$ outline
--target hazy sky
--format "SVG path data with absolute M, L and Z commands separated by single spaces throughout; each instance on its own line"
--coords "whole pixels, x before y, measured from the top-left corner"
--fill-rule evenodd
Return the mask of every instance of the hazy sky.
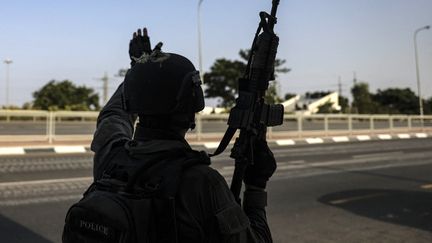
M 39 1 L 21 0 L 11 1 L 1 0 L 0 5 L 0 58 L 14 60 L 10 66 L 11 94 L 11 103 L 20 105 L 32 99 L 31 93 L 52 79 L 59 80 L 69 79 L 78 84 L 83 84 L 101 91 L 101 82 L 95 79 L 107 72 L 111 77 L 111 92 L 122 80 L 114 77 L 118 70 L 129 66 L 128 43 L 132 32 L 139 27 L 147 26 L 154 44 L 158 41 L 164 41 L 164 51 L 180 53 L 190 58 L 198 69 L 197 30 L 197 0 L 124 1 L 112 0 Z M 342 77 L 344 95 L 348 95 L 355 70 L 358 78 L 369 83 L 373 91 L 390 87 L 409 87 L 416 90 L 413 36 L 415 29 L 432 23 L 432 0 L 281 0 L 278 24 L 275 29 L 281 38 L 278 57 L 287 60 L 286 66 L 293 71 L 280 77 L 281 93 L 326 90 L 337 90 L 338 75 Z M 204 71 L 208 70 L 215 59 L 220 57 L 237 58 L 239 49 L 249 47 L 258 22 L 258 11 L 271 9 L 271 0 L 204 0 L 202 7 L 202 27 Z M 427 97 L 432 96 L 432 30 L 420 32 L 418 36 L 423 94 Z M 0 67 L 0 104 L 5 104 L 5 63 Z

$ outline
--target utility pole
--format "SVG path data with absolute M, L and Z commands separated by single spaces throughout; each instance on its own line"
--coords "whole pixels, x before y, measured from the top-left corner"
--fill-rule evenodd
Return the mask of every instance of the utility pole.
M 109 79 L 107 74 L 105 71 L 104 75 L 101 80 L 103 81 L 103 98 L 104 104 L 106 104 L 108 100 L 108 88 L 109 90 L 108 85 Z
M 414 45 L 415 55 L 416 73 L 417 83 L 419 102 L 419 112 L 421 117 L 423 117 L 423 106 L 421 90 L 420 77 L 419 64 L 418 55 L 417 38 L 417 34 L 421 31 L 430 29 L 430 26 L 429 25 L 425 26 L 414 31 Z
M 201 5 L 203 1 L 204 0 L 199 0 L 198 4 L 197 13 L 198 22 L 197 20 L 198 39 L 198 47 L 199 67 L 200 77 L 203 83 L 203 76 L 202 57 L 202 48 L 201 29 Z
M 109 82 L 110 78 L 108 76 L 107 72 L 105 72 L 103 77 L 101 78 L 96 79 L 96 80 L 104 82 L 103 83 L 102 87 L 103 93 L 102 99 L 103 103 L 102 105 L 104 105 L 108 102 L 109 86 Z
M 342 96 L 342 87 L 341 76 L 339 76 L 338 79 L 338 90 L 339 96 Z
M 7 110 L 10 104 L 9 103 L 9 71 L 10 67 L 9 67 L 11 63 L 13 63 L 14 62 L 10 59 L 3 60 L 6 65 L 6 81 L 5 98 L 5 105 Z

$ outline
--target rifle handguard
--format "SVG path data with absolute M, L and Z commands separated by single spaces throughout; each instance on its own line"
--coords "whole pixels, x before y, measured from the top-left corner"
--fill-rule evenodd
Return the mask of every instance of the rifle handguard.
M 261 118 L 261 123 L 266 125 L 265 126 L 267 127 L 278 126 L 283 124 L 284 109 L 284 106 L 280 104 L 271 105 L 265 104 L 262 109 Z
M 253 61 L 251 66 L 250 79 L 252 82 L 249 84 L 255 84 L 257 85 L 256 89 L 259 90 L 264 91 L 268 89 L 269 81 L 274 80 L 274 64 L 277 52 L 279 42 L 279 38 L 273 33 L 263 32 L 258 36 L 256 44 L 257 49 L 253 57 Z

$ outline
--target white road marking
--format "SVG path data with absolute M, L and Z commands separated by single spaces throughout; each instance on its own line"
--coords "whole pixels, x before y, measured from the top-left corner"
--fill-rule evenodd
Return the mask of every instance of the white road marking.
M 25 154 L 24 148 L 22 147 L 1 147 L 0 150 L 0 155 L 20 155 Z
M 282 162 L 278 162 L 277 165 L 278 169 L 280 167 L 283 167 L 289 165 L 296 165 L 303 164 L 306 162 L 303 160 L 293 160 L 295 161 Z M 230 172 L 234 171 L 235 167 L 236 166 L 223 166 L 220 170 L 220 172 Z
M 81 196 L 78 191 L 86 189 L 85 183 L 91 184 L 93 177 L 82 177 L 80 178 L 57 179 L 14 182 L 10 182 L 0 183 L 0 191 L 16 191 L 15 186 L 19 189 L 21 185 L 24 190 L 38 189 L 44 195 L 39 195 L 39 191 L 28 194 L 25 190 L 23 194 L 25 198 L 14 197 L 11 193 L 10 198 L 0 199 L 0 206 L 10 206 L 26 204 L 44 203 L 48 202 L 72 200 L 78 200 Z M 278 168 L 273 179 L 278 180 L 288 178 L 306 177 L 332 173 L 338 173 L 338 171 L 320 170 L 308 170 L 302 171 L 297 169 L 320 167 L 323 166 L 350 164 L 359 164 L 373 162 L 366 168 L 355 168 L 355 170 L 370 170 L 373 168 L 384 168 L 398 166 L 412 166 L 419 163 L 402 164 L 397 161 L 406 161 L 404 163 L 409 159 L 418 158 L 426 158 L 419 164 L 428 164 L 432 163 L 432 152 L 427 152 L 424 154 L 405 154 L 398 156 L 400 152 L 393 153 L 369 154 L 369 159 L 365 156 L 354 159 L 307 163 L 301 160 L 295 160 L 278 163 Z M 70 195 L 62 195 L 58 196 L 49 194 L 45 195 L 47 188 L 52 188 L 56 190 L 64 190 L 60 188 L 65 187 L 64 192 L 69 191 L 68 183 L 74 186 L 72 191 L 70 191 Z M 384 161 L 388 159 L 376 155 L 392 155 L 396 158 L 395 163 L 383 165 L 372 166 L 374 162 Z M 229 184 L 232 173 L 233 166 L 227 166 L 219 170 Z M 341 204 L 351 201 L 360 200 L 360 198 L 351 197 L 349 198 L 336 199 L 333 203 L 337 203 L 337 200 L 345 200 Z M 432 185 L 425 186 L 428 190 Z M 293 170 L 291 173 L 286 170 Z M 66 186 L 61 184 L 66 182 Z M 365 195 L 369 197 L 373 194 Z M 50 185 L 52 183 L 55 185 Z
M 73 200 L 71 201 L 76 201 L 82 198 L 82 195 L 67 195 L 65 196 L 53 196 L 36 198 L 20 199 L 10 200 L 0 201 L 0 206 L 14 206 L 25 205 L 42 203 L 57 202 L 66 201 Z
M 55 152 L 60 154 L 69 153 L 85 153 L 86 151 L 84 146 L 55 146 L 54 149 Z
M 419 138 L 426 138 L 429 136 L 425 133 L 416 133 L 416 137 Z
M 296 160 L 294 161 L 290 161 L 286 163 L 293 164 L 303 164 L 306 162 L 303 160 Z
M 332 138 L 334 142 L 348 142 L 349 140 L 349 138 L 345 136 L 336 136 L 338 137 L 334 137 Z
M 225 166 L 221 168 L 223 169 L 221 170 L 226 171 L 233 171 L 235 168 L 235 166 Z
M 351 159 L 343 160 L 335 160 L 319 162 L 313 162 L 301 164 L 293 164 L 289 165 L 289 164 L 278 166 L 277 170 L 287 170 L 304 169 L 309 168 L 326 166 L 341 165 L 360 164 L 364 163 L 368 163 L 384 161 L 388 160 L 390 158 L 401 158 L 406 155 L 402 152 L 395 152 L 393 153 L 370 154 L 366 155 L 359 155 Z M 424 156 L 423 154 L 418 156 Z
M 204 143 L 204 147 L 208 149 L 214 149 L 218 147 L 219 146 L 219 142 L 207 142 L 209 143 Z
M 307 138 L 306 141 L 308 144 L 320 144 L 324 142 L 322 138 Z
M 225 179 L 229 179 L 233 174 L 233 171 L 218 171 Z
M 37 184 L 45 184 L 64 183 L 83 182 L 84 182 L 88 181 L 89 183 L 93 181 L 93 177 L 80 177 L 78 178 L 70 178 L 58 179 L 38 180 L 24 181 L 10 182 L 6 182 L 0 183 L 0 188 L 7 187 L 22 186 L 26 186 L 30 185 L 31 186 Z
M 378 153 L 362 154 L 357 155 L 353 155 L 352 158 L 368 158 L 379 157 L 392 156 L 405 154 L 403 152 L 399 151 L 395 152 L 390 152 Z
M 387 134 L 379 134 L 378 137 L 379 139 L 384 140 L 388 140 L 392 139 L 391 135 Z
M 410 137 L 410 135 L 408 134 L 398 134 L 398 137 L 401 139 L 409 139 Z
M 293 145 L 295 145 L 295 141 L 290 139 L 285 139 L 287 140 L 276 140 L 276 144 L 280 146 Z
M 424 189 L 432 189 L 432 184 L 424 184 L 426 185 L 422 185 L 421 188 Z
M 360 141 L 366 141 L 371 139 L 370 136 L 366 135 L 361 135 L 357 136 L 357 139 Z
M 213 163 L 217 162 L 224 161 L 228 160 L 233 161 L 233 160 L 230 156 L 225 153 L 227 152 L 223 153 L 217 156 L 211 158 L 211 162 Z

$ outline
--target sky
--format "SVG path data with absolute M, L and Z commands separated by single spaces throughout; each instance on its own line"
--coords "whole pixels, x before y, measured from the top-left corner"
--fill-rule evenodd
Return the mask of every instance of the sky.
M 32 93 L 51 80 L 70 80 L 77 84 L 94 88 L 101 93 L 102 82 L 97 80 L 107 72 L 110 77 L 111 94 L 123 79 L 115 76 L 119 69 L 129 67 L 128 45 L 132 32 L 138 28 L 147 27 L 153 44 L 164 42 L 163 51 L 178 53 L 190 58 L 198 69 L 197 0 L 162 0 L 158 1 L 134 0 L 125 1 L 111 0 L 77 0 L 73 1 L 41 0 L 36 1 L 24 0 L 0 0 L 0 11 L 0 104 L 5 104 L 6 68 L 5 59 L 12 59 L 10 66 L 10 104 L 20 105 L 32 100 Z M 286 60 L 285 66 L 293 71 L 279 76 L 278 80 L 280 93 L 304 93 L 308 91 L 337 90 L 339 77 L 341 78 L 343 95 L 348 96 L 353 82 L 353 71 L 359 80 L 369 83 L 372 92 L 392 87 L 403 88 L 408 87 L 417 92 L 413 35 L 415 30 L 426 25 L 432 25 L 432 0 L 281 0 L 275 29 L 281 40 L 277 57 Z M 238 59 L 238 50 L 249 48 L 259 20 L 258 11 L 270 11 L 272 0 L 204 0 L 201 6 L 201 21 L 203 64 L 205 73 L 217 58 Z M 422 93 L 426 97 L 432 97 L 432 29 L 418 33 L 419 57 Z

